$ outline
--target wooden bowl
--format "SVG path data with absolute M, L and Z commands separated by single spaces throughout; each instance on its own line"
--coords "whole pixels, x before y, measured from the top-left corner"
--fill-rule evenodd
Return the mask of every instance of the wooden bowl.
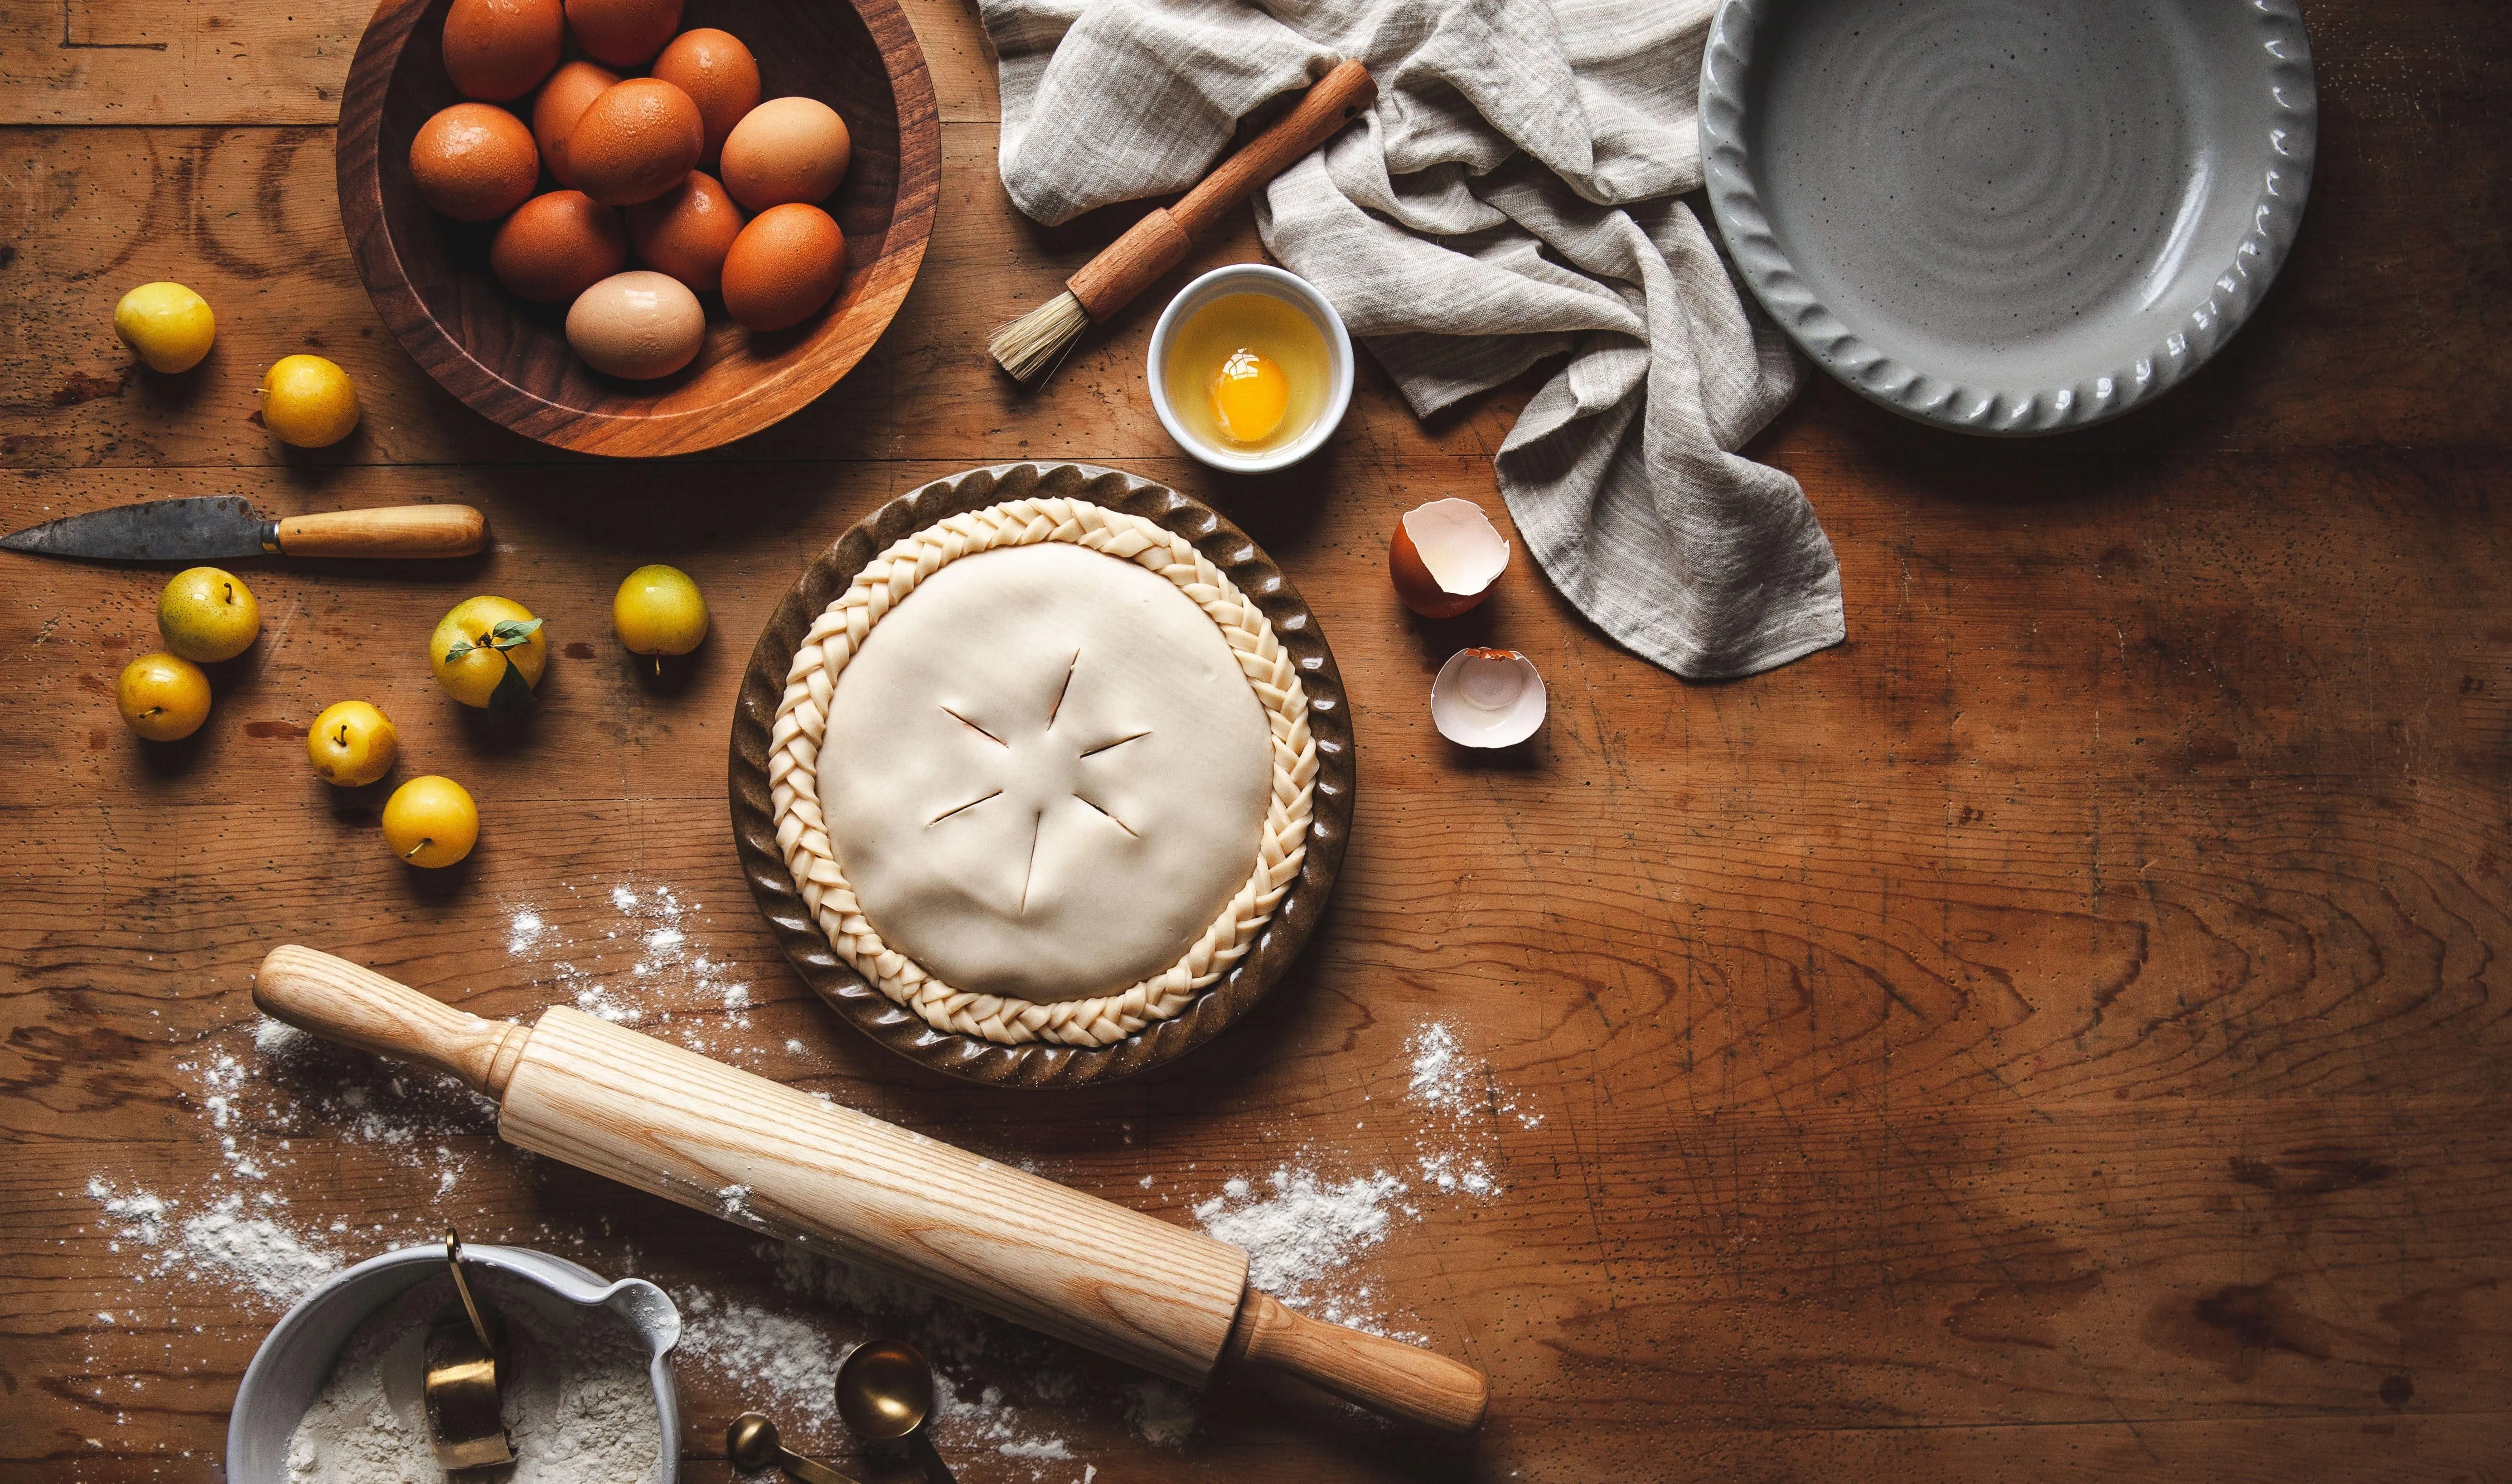
M 809 987 L 857 1029 L 895 1053 L 959 1078 L 995 1085 L 1034 1088 L 1072 1087 L 1130 1077 L 1176 1059 L 1210 1040 L 1251 1008 L 1292 968 L 1324 912 L 1343 857 L 1353 819 L 1356 768 L 1349 708 L 1335 662 L 1317 622 L 1289 581 L 1251 539 L 1201 502 L 1125 472 L 1076 464 L 1017 464 L 973 470 L 933 483 L 883 505 L 813 560 L 774 611 L 752 655 L 737 701 L 730 747 L 729 787 L 733 831 L 745 875 L 787 957 Z M 1040 1042 L 1014 1046 L 938 1031 L 871 985 L 834 951 L 797 890 L 776 838 L 766 767 L 768 741 L 795 652 L 812 622 L 881 550 L 948 516 L 1027 497 L 1078 498 L 1139 516 L 1188 538 L 1265 611 L 1300 671 L 1317 753 L 1311 837 L 1300 872 L 1249 952 L 1182 1012 L 1111 1045 L 1086 1049 Z
M 440 217 L 420 201 L 409 171 L 410 141 L 428 117 L 460 99 L 443 69 L 440 35 L 451 0 L 383 0 L 359 44 L 342 99 L 335 159 L 343 223 L 368 293 L 402 345 L 446 389 L 492 421 L 556 447 L 608 455 L 657 456 L 711 448 L 768 426 L 817 397 L 851 369 L 881 335 L 912 285 L 929 238 L 939 184 L 940 141 L 936 104 L 921 49 L 896 0 L 687 0 L 682 26 L 720 26 L 756 54 L 765 97 L 814 96 L 840 112 L 852 136 L 852 164 L 829 209 L 847 239 L 844 279 L 829 308 L 793 330 L 755 335 L 732 323 L 710 294 L 708 338 L 692 365 L 670 377 L 644 383 L 603 375 L 576 359 L 564 337 L 565 305 L 530 304 L 497 285 L 487 265 L 491 224 L 464 224 Z M 529 121 L 530 96 L 512 106 Z

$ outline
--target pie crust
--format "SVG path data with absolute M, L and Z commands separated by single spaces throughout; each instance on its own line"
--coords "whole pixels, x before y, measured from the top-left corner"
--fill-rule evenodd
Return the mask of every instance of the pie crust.
M 1298 673 L 1263 612 L 1187 540 L 1147 520 L 1078 499 L 1018 500 L 949 518 L 891 545 L 818 616 L 796 652 L 768 743 L 767 774 L 776 840 L 809 912 L 838 954 L 883 993 L 935 1028 L 1007 1044 L 1107 1045 L 1180 1012 L 1245 954 L 1299 873 L 1309 832 L 1316 759 Z M 875 628 L 937 572 L 965 558 L 1052 543 L 1132 564 L 1191 601 L 1192 609 L 1155 589 L 1134 595 L 1141 612 L 1202 613 L 1223 645 L 1165 620 L 1122 634 L 1075 599 L 1070 561 L 1045 555 L 970 566 L 934 590 L 936 601 L 895 631 L 910 643 L 870 644 Z M 1064 879 L 1003 865 L 950 831 L 1021 831 L 1027 812 L 1032 854 L 1090 846 L 1090 832 L 1183 821 L 1199 843 L 1171 858 L 1141 839 L 1109 848 L 1156 860 L 1102 882 L 1093 866 Z M 1078 962 L 1021 966 L 1018 920 L 1029 906 L 1001 907 L 1039 879 L 1063 895 L 1063 919 L 1093 922 L 1114 943 L 1055 955 Z M 1203 688 L 1228 656 L 1265 723 L 1261 737 L 1224 714 L 1236 703 Z M 936 646 L 970 658 L 912 706 L 918 651 Z M 1040 635 L 1081 622 L 1061 689 Z M 1175 677 L 1184 701 L 1127 684 L 1119 672 L 1137 664 Z M 956 686 L 998 710 L 972 719 L 926 704 Z M 822 758 L 845 758 L 866 773 L 822 796 Z M 1002 779 L 1008 800 L 975 794 L 1018 754 L 1029 780 Z M 1143 748 L 1132 765 L 1107 771 L 1080 753 Z M 1002 622 L 1005 601 L 1034 602 L 1039 625 Z M 1215 874 L 1217 840 L 1244 851 L 1239 871 Z M 955 782 L 971 804 L 922 818 Z M 897 942 L 886 940 L 862 896 L 885 902 Z M 849 849 L 865 868 L 861 894 L 839 861 Z M 1147 972 L 1132 982 L 1089 977 L 1128 963 Z M 945 960 L 976 973 L 962 989 L 941 972 Z M 839 688 L 858 656 L 865 670 L 840 706 Z M 1121 569 L 1101 586 L 1116 592 L 1143 586 Z M 1194 925 L 1217 889 L 1228 894 L 1198 932 Z M 904 951 L 907 940 L 926 945 L 931 966 Z M 1046 763 L 1028 754 L 1062 732 Z M 998 633 L 1003 652 L 968 646 Z M 945 869 L 958 847 L 965 880 Z

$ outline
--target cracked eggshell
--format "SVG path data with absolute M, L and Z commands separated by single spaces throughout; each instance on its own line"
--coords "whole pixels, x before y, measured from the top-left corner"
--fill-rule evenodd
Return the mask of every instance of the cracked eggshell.
M 1450 618 L 1479 605 L 1509 562 L 1511 546 L 1475 502 L 1454 497 L 1429 502 L 1402 515 L 1391 539 L 1391 576 L 1400 600 L 1414 612 L 1429 618 Z
M 1431 706 L 1433 722 L 1448 741 L 1472 748 L 1503 748 L 1524 741 L 1541 727 L 1547 713 L 1547 689 L 1539 672 L 1521 652 L 1505 649 L 1471 647 L 1456 652 L 1442 665 L 1432 685 Z

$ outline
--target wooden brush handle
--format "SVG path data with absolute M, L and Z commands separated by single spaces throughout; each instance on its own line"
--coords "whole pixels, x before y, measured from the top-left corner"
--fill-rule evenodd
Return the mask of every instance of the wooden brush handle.
M 1304 1316 L 1269 1295 L 1249 1289 L 1225 1350 L 1227 1357 L 1286 1372 L 1365 1408 L 1438 1430 L 1462 1434 L 1479 1426 L 1486 1411 L 1489 1384 L 1480 1370 L 1400 1342 Z
M 385 558 L 390 557 L 442 558 L 474 555 L 487 543 L 487 524 L 480 510 L 458 505 L 424 505 L 364 509 L 293 517 L 277 523 L 272 538 L 281 554 L 294 557 Z
M 257 970 L 252 996 L 261 1012 L 331 1040 L 451 1074 L 486 1096 L 500 1097 L 531 1031 L 510 1022 L 491 1022 L 455 1009 L 383 976 L 334 957 L 294 945 L 272 949 Z
M 1296 105 L 1219 166 L 1173 207 L 1155 210 L 1068 280 L 1067 286 L 1095 322 L 1104 322 L 1185 257 L 1194 242 L 1255 190 L 1320 144 L 1375 99 L 1376 83 L 1360 62 L 1347 59 L 1312 87 Z

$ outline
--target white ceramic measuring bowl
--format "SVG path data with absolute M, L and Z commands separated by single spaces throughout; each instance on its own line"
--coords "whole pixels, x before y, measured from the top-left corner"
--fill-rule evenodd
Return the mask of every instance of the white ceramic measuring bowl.
M 1257 473 L 1286 468 L 1315 451 L 1332 434 L 1347 411 L 1354 383 L 1354 351 L 1343 322 L 1331 303 L 1305 279 L 1269 264 L 1241 263 L 1219 267 L 1194 280 L 1171 299 L 1155 326 L 1148 355 L 1147 374 L 1156 413 L 1171 437 L 1197 460 L 1227 472 Z M 1232 293 L 1258 292 L 1291 304 L 1310 319 L 1326 342 L 1333 387 L 1315 424 L 1298 438 L 1278 448 L 1256 452 L 1236 451 L 1200 439 L 1180 419 L 1166 393 L 1166 367 L 1173 332 L 1200 307 Z
M 230 1484 L 286 1484 L 291 1439 L 348 1339 L 365 1320 L 414 1286 L 445 1270 L 446 1248 L 433 1244 L 393 1251 L 345 1269 L 307 1294 L 271 1329 L 243 1377 L 227 1428 L 226 1476 Z M 579 1307 L 608 1308 L 643 1338 L 650 1354 L 648 1373 L 660 1421 L 664 1484 L 677 1484 L 681 1450 L 680 1403 L 668 1357 L 681 1337 L 681 1317 L 669 1297 L 651 1283 L 632 1278 L 609 1284 L 575 1263 L 531 1250 L 465 1244 L 461 1250 L 465 1266 L 491 1268 Z

